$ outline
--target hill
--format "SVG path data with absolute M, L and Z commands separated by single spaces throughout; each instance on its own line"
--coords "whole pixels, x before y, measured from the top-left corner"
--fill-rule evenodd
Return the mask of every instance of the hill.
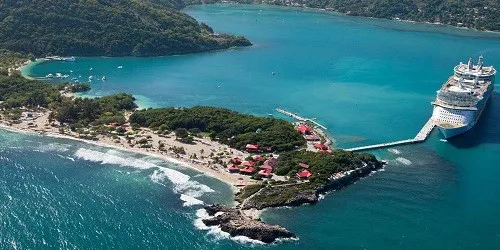
M 392 19 L 409 20 L 419 22 L 441 23 L 454 26 L 472 28 L 481 30 L 500 31 L 500 1 L 496 0 L 463 0 L 459 1 L 455 0 L 237 0 L 233 2 L 246 3 L 259 3 L 277 5 L 303 7 L 318 8 L 341 12 L 348 15 Z
M 150 0 L 152 1 L 128 0 L 71 0 L 61 1 L 55 0 L 33 1 L 4 0 L 0 2 L 0 48 L 23 53 L 31 53 L 37 56 L 55 55 L 68 56 L 72 55 L 87 56 L 154 56 L 186 53 L 222 49 L 237 46 L 247 46 L 251 44 L 246 38 L 224 34 L 218 34 L 205 24 L 201 24 L 189 16 L 175 9 L 183 6 L 182 2 L 178 1 Z

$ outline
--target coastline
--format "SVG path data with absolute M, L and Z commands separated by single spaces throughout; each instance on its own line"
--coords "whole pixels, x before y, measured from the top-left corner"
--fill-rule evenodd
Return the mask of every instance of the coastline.
M 246 176 L 238 175 L 234 175 L 227 172 L 220 171 L 220 169 L 216 170 L 212 168 L 204 166 L 202 164 L 182 158 L 176 158 L 175 156 L 156 153 L 138 148 L 129 148 L 109 143 L 105 141 L 94 141 L 56 133 L 52 132 L 41 132 L 36 130 L 16 128 L 0 122 L 0 129 L 16 133 L 20 133 L 50 137 L 55 138 L 71 140 L 101 147 L 116 149 L 122 151 L 139 154 L 146 156 L 150 156 L 195 170 L 210 177 L 225 183 L 232 187 L 234 193 L 238 192 L 238 186 L 247 185 L 256 182 L 248 178 L 246 181 L 251 183 L 242 182 L 239 178 L 243 178 Z
M 435 27 L 450 28 L 456 31 L 468 31 L 481 33 L 490 35 L 494 35 L 495 37 L 500 36 L 500 30 L 496 31 L 492 30 L 485 30 L 460 26 L 453 25 L 439 22 L 421 21 L 416 21 L 408 19 L 388 18 L 383 18 L 368 16 L 351 15 L 347 13 L 341 12 L 335 10 L 324 8 L 317 7 L 299 6 L 301 5 L 296 6 L 291 4 L 283 5 L 276 4 L 270 3 L 246 3 L 234 1 L 223 1 L 219 0 L 219 1 L 212 3 L 202 3 L 194 4 L 186 6 L 187 7 L 197 5 L 215 4 L 232 5 L 260 5 L 269 7 L 273 7 L 292 10 L 297 10 L 297 9 L 310 12 L 319 13 L 344 17 L 348 17 L 366 19 L 370 20 L 385 21 L 393 21 L 403 23 L 415 24 L 420 25 L 428 25 L 428 27 Z M 416 29 L 420 30 L 417 26 Z

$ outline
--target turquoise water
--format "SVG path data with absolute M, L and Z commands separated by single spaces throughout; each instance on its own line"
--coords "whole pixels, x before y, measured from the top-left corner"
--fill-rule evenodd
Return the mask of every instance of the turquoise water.
M 486 63 L 500 67 L 500 35 L 435 26 L 336 16 L 319 12 L 246 5 L 207 5 L 187 8 L 187 13 L 221 31 L 244 35 L 254 43 L 252 47 L 207 53 L 155 58 L 80 58 L 74 63 L 46 63 L 24 69 L 26 75 L 39 76 L 58 72 L 82 79 L 107 77 L 106 81 L 93 81 L 89 96 L 98 96 L 119 92 L 133 92 L 142 107 L 209 105 L 221 106 L 256 115 L 267 115 L 279 107 L 312 117 L 328 127 L 340 148 L 411 138 L 416 134 L 432 113 L 431 103 L 437 90 L 452 72 L 453 66 L 471 56 L 484 55 Z M 343 190 L 327 195 L 318 205 L 287 209 L 272 209 L 263 214 L 264 220 L 282 225 L 298 234 L 300 241 L 282 243 L 272 247 L 278 249 L 326 248 L 381 249 L 491 249 L 500 247 L 500 180 L 500 134 L 499 94 L 495 92 L 480 121 L 468 134 L 446 143 L 436 130 L 424 144 L 373 151 L 377 156 L 390 160 L 386 169 Z M 14 139 L 0 143 L 11 161 L 0 161 L 5 176 L 33 176 L 27 179 L 5 178 L 1 187 L 16 195 L 6 196 L 2 222 L 15 230 L 4 231 L 1 238 L 5 245 L 13 240 L 29 247 L 40 241 L 46 231 L 63 232 L 58 234 L 50 234 L 53 244 L 70 244 L 84 248 L 89 246 L 171 248 L 181 249 L 204 248 L 226 249 L 263 246 L 236 243 L 219 235 L 198 230 L 193 224 L 198 206 L 182 206 L 180 194 L 191 194 L 195 191 L 177 190 L 171 179 L 165 178 L 159 183 L 154 172 L 159 166 L 151 166 L 147 169 L 135 169 L 137 165 L 105 160 L 113 153 L 101 148 L 64 141 L 70 149 L 61 155 L 74 158 L 76 162 L 47 152 L 27 153 L 26 145 L 55 143 L 53 139 L 24 136 L 1 132 L 2 137 Z M 229 188 L 218 182 L 167 163 L 154 161 L 153 164 L 185 171 L 200 185 L 205 185 L 213 191 L 197 187 L 196 198 L 205 202 L 220 200 L 229 203 L 231 198 Z M 34 190 L 14 191 L 13 184 L 5 181 L 37 186 Z M 66 218 L 54 223 L 40 223 L 39 218 Z M 23 228 L 36 227 L 28 240 L 24 239 Z M 35 217 L 13 215 L 20 207 Z M 54 181 L 51 173 L 66 181 L 63 185 Z M 52 195 L 49 201 L 38 193 L 44 190 Z M 131 161 L 140 156 L 120 155 Z M 95 219 L 80 219 L 79 213 Z M 93 157 L 94 151 L 107 152 Z M 85 237 L 78 237 L 81 230 L 85 231 Z M 17 142 L 20 148 L 10 149 Z M 77 204 L 66 197 L 78 200 Z

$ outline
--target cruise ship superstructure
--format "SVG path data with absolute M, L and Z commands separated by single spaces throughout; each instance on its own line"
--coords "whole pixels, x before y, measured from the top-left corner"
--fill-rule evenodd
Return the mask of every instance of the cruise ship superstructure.
M 481 56 L 476 66 L 471 57 L 466 65 L 461 63 L 454 68 L 454 75 L 450 77 L 446 83 L 437 92 L 436 100 L 432 103 L 434 107 L 432 118 L 435 124 L 446 138 L 457 136 L 471 129 L 478 121 L 494 88 L 494 84 L 496 71 L 493 66 L 483 66 L 483 57 Z

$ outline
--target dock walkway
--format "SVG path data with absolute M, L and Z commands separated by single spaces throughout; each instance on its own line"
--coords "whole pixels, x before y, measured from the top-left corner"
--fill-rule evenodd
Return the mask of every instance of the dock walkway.
M 359 151 L 372 149 L 376 149 L 388 147 L 413 143 L 417 143 L 425 141 L 436 125 L 435 124 L 431 117 L 414 138 L 392 142 L 377 144 L 346 149 L 343 150 L 354 152 L 355 151 Z
M 283 109 L 277 108 L 276 111 L 283 114 L 291 117 L 297 120 L 305 122 L 310 122 L 321 128 L 325 130 L 327 130 L 327 128 L 321 124 L 316 121 L 312 119 L 300 116 L 296 114 Z

